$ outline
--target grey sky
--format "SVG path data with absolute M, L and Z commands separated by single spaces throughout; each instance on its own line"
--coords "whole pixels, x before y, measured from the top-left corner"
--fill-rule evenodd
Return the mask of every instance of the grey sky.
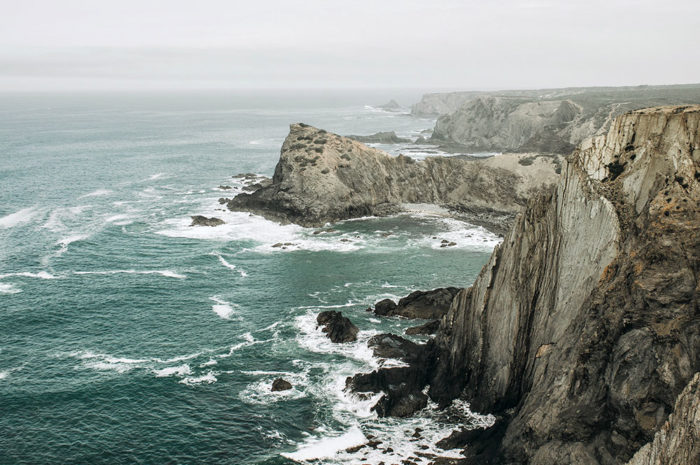
M 6 90 L 223 88 L 338 88 L 345 87 L 473 89 L 687 83 L 700 81 L 700 3 L 696 0 L 637 1 L 625 0 L 507 0 L 503 1 L 329 0 L 279 1 L 167 0 L 0 0 L 0 88 Z

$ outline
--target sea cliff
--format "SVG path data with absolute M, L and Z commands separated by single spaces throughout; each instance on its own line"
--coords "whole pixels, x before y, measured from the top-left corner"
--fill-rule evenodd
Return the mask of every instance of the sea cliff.
M 556 182 L 560 158 L 530 157 L 526 162 L 523 155 L 505 155 L 477 160 L 467 160 L 451 157 L 429 157 L 420 162 L 403 155 L 395 157 L 354 140 L 303 124 L 291 124 L 289 135 L 284 142 L 271 184 L 249 194 L 240 194 L 234 198 L 222 200 L 232 210 L 254 212 L 278 221 L 295 223 L 307 226 L 320 226 L 328 222 L 372 215 L 384 215 L 401 211 L 402 205 L 421 203 L 442 205 L 466 215 L 473 222 L 484 225 L 497 232 L 505 232 L 518 212 L 535 192 Z

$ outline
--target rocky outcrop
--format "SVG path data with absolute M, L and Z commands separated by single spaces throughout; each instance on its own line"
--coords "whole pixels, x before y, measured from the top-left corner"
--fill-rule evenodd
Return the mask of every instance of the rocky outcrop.
M 356 141 L 364 143 L 396 144 L 401 143 L 408 143 L 412 141 L 410 139 L 398 137 L 394 131 L 388 132 L 380 132 L 370 135 L 366 136 L 358 135 L 348 135 L 347 137 Z
M 451 306 L 454 296 L 461 290 L 452 286 L 447 288 L 440 288 L 428 291 L 415 291 L 405 297 L 400 299 L 398 304 L 389 299 L 385 299 L 376 303 L 374 307 L 374 313 L 379 316 L 398 316 L 415 319 L 438 319 L 445 315 Z
M 406 329 L 405 332 L 406 335 L 431 335 L 436 333 L 438 329 L 440 324 L 440 320 L 433 320 L 422 325 L 411 327 Z
M 343 316 L 341 312 L 333 311 L 323 311 L 317 317 L 317 322 L 318 326 L 322 326 L 322 330 L 332 342 L 337 343 L 356 342 L 359 330 L 348 318 Z
M 469 400 L 473 410 L 503 415 L 489 439 L 491 457 L 476 458 L 478 463 L 581 464 L 622 464 L 655 436 L 673 410 L 676 398 L 700 367 L 700 321 L 698 300 L 700 259 L 700 106 L 655 108 L 631 112 L 615 120 L 607 134 L 587 140 L 575 151 L 556 188 L 530 201 L 471 288 L 459 292 L 443 321 L 432 348 L 435 369 L 427 377 L 431 397 L 443 405 L 458 397 Z
M 388 102 L 384 104 L 379 106 L 378 108 L 385 111 L 397 112 L 402 110 L 402 108 L 400 104 L 394 100 L 393 99 Z
M 204 216 L 200 215 L 191 216 L 192 221 L 190 226 L 206 226 L 213 227 L 221 225 L 226 223 L 224 221 L 218 218 L 214 217 L 208 218 Z
M 641 448 L 626 465 L 655 465 L 678 464 L 700 464 L 700 373 L 696 373 L 694 377 L 682 392 L 676 401 L 673 411 L 669 418 L 655 435 L 654 440 Z
M 581 88 L 493 92 L 489 93 L 476 93 L 472 92 L 428 95 L 413 109 L 420 112 L 433 109 L 443 116 L 437 120 L 431 141 L 452 150 L 509 152 L 532 152 L 569 154 L 575 146 L 589 136 L 605 134 L 616 116 L 631 110 L 672 103 L 700 103 L 700 85 L 684 85 L 680 86 L 649 86 L 606 88 Z M 443 102 L 432 106 L 431 102 Z
M 232 199 L 226 201 L 229 209 L 257 213 L 277 221 L 290 222 L 313 227 L 340 220 L 371 215 L 383 215 L 401 211 L 403 203 L 428 203 L 454 207 L 488 226 L 490 221 L 493 229 L 503 228 L 536 191 L 557 181 L 556 163 L 550 159 L 540 159 L 527 167 L 518 163 L 519 156 L 502 156 L 479 160 L 464 160 L 453 158 L 431 157 L 419 162 L 405 156 L 394 157 L 353 140 L 302 124 L 293 124 L 283 145 L 272 183 L 250 194 L 243 193 Z
M 271 388 L 271 391 L 275 392 L 282 391 L 291 390 L 293 386 L 292 385 L 292 384 L 282 378 L 278 378 L 273 381 Z
M 396 335 L 392 334 L 379 334 L 369 339 L 367 346 L 373 350 L 375 357 L 382 358 L 389 358 L 398 359 L 407 362 L 414 362 L 418 360 L 422 354 L 422 349 L 420 345 Z

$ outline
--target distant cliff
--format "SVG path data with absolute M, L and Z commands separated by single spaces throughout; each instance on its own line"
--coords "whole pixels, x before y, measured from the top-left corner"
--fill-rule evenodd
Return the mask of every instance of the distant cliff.
M 638 449 L 653 440 L 652 451 L 660 448 L 655 436 L 673 410 L 678 396 L 700 367 L 700 106 L 656 108 L 631 112 L 616 119 L 607 134 L 587 140 L 574 153 L 556 188 L 530 201 L 471 288 L 460 291 L 442 322 L 433 348 L 432 370 L 426 379 L 431 397 L 443 404 L 458 396 L 470 402 L 474 410 L 495 413 L 501 417 L 491 433 L 473 436 L 466 451 L 483 455 L 474 463 L 585 464 L 619 464 L 627 462 Z M 680 413 L 675 417 L 695 418 L 695 425 L 682 427 L 696 435 L 686 446 L 667 442 L 664 446 L 692 448 L 697 459 L 697 409 L 694 414 Z M 671 463 L 639 460 L 631 463 Z
M 458 210 L 477 222 L 497 231 L 504 231 L 532 194 L 543 187 L 552 185 L 557 179 L 557 159 L 524 157 L 516 155 L 494 157 L 481 160 L 465 160 L 448 157 L 430 157 L 422 161 L 417 161 L 405 156 L 394 157 L 356 141 L 303 124 L 293 124 L 283 146 L 271 185 L 262 188 L 250 194 L 241 194 L 226 201 L 229 209 L 255 212 L 275 220 L 300 224 L 306 226 L 317 226 L 340 220 L 370 215 L 383 215 L 400 211 L 404 203 L 428 203 L 441 205 Z
M 614 118 L 628 111 L 652 106 L 685 103 L 700 104 L 700 85 L 683 85 L 679 86 L 649 86 L 606 88 L 580 88 L 485 92 L 461 92 L 441 94 L 427 94 L 412 110 L 415 115 L 440 114 L 430 142 L 465 151 L 532 152 L 568 154 L 585 138 L 607 132 Z

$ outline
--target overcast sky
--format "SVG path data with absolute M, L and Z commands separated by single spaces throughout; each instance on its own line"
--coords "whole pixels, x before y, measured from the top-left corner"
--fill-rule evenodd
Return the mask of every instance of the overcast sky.
M 430 1 L 404 0 L 252 0 L 0 0 L 0 88 L 4 90 L 64 90 L 208 88 L 369 88 L 478 89 L 689 83 L 700 82 L 700 0 L 635 1 L 631 0 L 434 0 Z

